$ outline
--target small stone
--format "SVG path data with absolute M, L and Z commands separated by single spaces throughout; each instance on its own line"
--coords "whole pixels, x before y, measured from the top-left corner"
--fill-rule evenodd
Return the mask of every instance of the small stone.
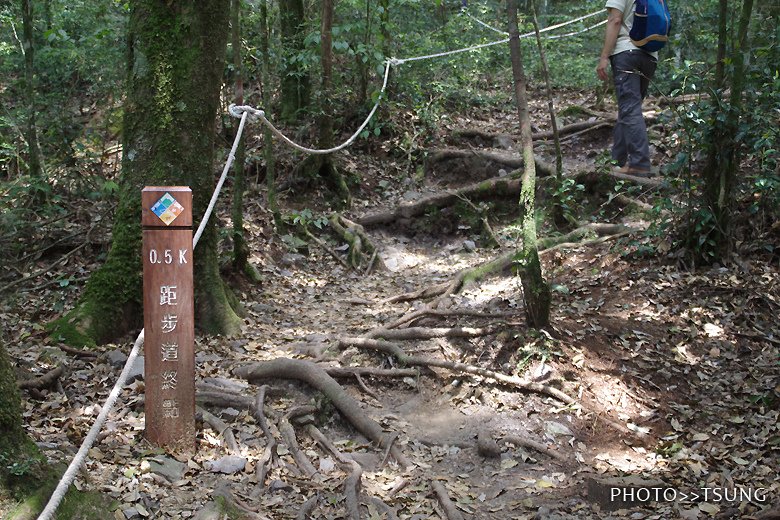
M 293 266 L 298 266 L 302 264 L 306 261 L 306 257 L 304 255 L 296 253 L 286 253 L 281 257 L 279 261 L 279 265 L 288 267 Z
M 486 430 L 480 430 L 477 439 L 477 450 L 480 455 L 486 458 L 499 458 L 501 455 L 501 450 L 491 434 Z
M 149 461 L 150 468 L 151 472 L 159 475 L 165 478 L 170 482 L 175 482 L 182 479 L 187 469 L 187 465 L 169 457 L 158 457 Z
M 132 520 L 140 518 L 140 515 L 138 511 L 135 507 L 129 507 L 131 508 L 124 509 L 122 512 L 127 520 Z
M 207 470 L 216 473 L 233 474 L 244 470 L 247 463 L 247 459 L 239 456 L 227 455 L 229 456 L 224 456 L 215 461 L 207 461 L 204 466 Z
M 472 252 L 476 250 L 476 244 L 474 241 L 470 240 L 465 240 L 463 243 L 463 249 L 467 251 L 468 252 Z
M 252 306 L 252 311 L 262 314 L 269 314 L 274 313 L 276 309 L 272 306 L 267 304 L 261 303 L 254 303 Z
M 107 354 L 107 360 L 112 367 L 118 368 L 122 368 L 127 360 L 128 356 L 120 350 L 113 350 Z
M 140 380 L 144 380 L 145 366 L 144 356 L 138 356 L 134 361 L 129 371 L 127 380 L 127 384 L 131 383 L 137 379 Z

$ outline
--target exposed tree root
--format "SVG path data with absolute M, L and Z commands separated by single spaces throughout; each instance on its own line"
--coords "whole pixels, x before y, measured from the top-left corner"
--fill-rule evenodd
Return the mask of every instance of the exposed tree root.
M 362 225 L 353 222 L 339 214 L 334 214 L 329 220 L 331 227 L 334 231 L 338 235 L 349 244 L 348 264 L 355 269 L 359 269 L 364 263 L 364 256 L 368 256 L 368 262 L 365 268 L 368 273 L 372 268 L 385 269 L 383 262 L 378 256 L 376 248 L 366 233 Z
M 335 378 L 353 378 L 365 376 L 384 378 L 393 378 L 416 377 L 420 373 L 415 369 L 384 369 L 372 367 L 341 367 L 330 366 L 323 367 L 328 375 Z
M 377 497 L 373 496 L 369 496 L 364 499 L 373 504 L 377 509 L 385 514 L 387 520 L 397 520 L 398 518 L 396 513 L 394 509 L 388 505 L 383 501 Z
M 296 515 L 296 520 L 305 520 L 312 517 L 309 517 L 315 508 L 319 499 L 318 495 L 315 495 L 304 502 L 299 511 L 297 517 Z
M 279 431 L 293 458 L 300 469 L 307 478 L 310 478 L 316 474 L 317 470 L 300 448 L 296 438 L 295 432 L 290 422 L 294 418 L 314 413 L 318 410 L 313 406 L 302 406 L 291 409 L 279 422 Z
M 345 502 L 345 506 L 347 510 L 347 517 L 351 520 L 360 520 L 360 492 L 361 486 L 362 468 L 357 462 L 350 460 L 349 463 L 352 469 L 351 473 L 347 477 L 344 482 Z
M 515 435 L 507 435 L 501 439 L 501 444 L 509 443 L 519 447 L 524 447 L 536 451 L 554 459 L 562 463 L 566 463 L 570 460 L 559 452 L 551 449 L 541 443 Z
M 495 332 L 495 328 L 477 328 L 463 327 L 441 328 L 411 327 L 402 329 L 376 329 L 366 334 L 364 337 L 375 338 L 380 338 L 390 340 L 410 340 L 440 338 L 468 338 L 479 337 L 491 334 Z
M 475 267 L 463 270 L 456 274 L 451 281 L 399 295 L 386 299 L 383 303 L 394 303 L 454 294 L 458 292 L 467 284 L 481 280 L 489 275 L 502 272 L 513 265 L 517 250 L 511 250 L 501 256 Z M 608 235 L 612 238 L 636 231 L 636 230 L 620 225 L 591 223 L 580 227 L 564 235 L 539 239 L 539 255 L 554 249 L 562 244 L 573 245 L 584 245 L 588 243 L 575 244 L 571 241 L 579 241 L 589 235 L 594 233 L 601 236 Z M 406 320 L 409 316 L 404 316 L 399 320 Z M 435 309 L 435 304 L 430 307 Z
M 663 187 L 663 181 L 657 177 L 651 178 L 640 177 L 632 175 L 625 174 L 617 172 L 612 171 L 607 174 L 617 179 L 626 181 L 641 185 L 650 187 L 658 189 Z
M 454 316 L 467 316 L 496 319 L 502 319 L 512 317 L 516 317 L 516 314 L 504 313 L 493 313 L 470 309 L 440 309 L 430 308 L 426 306 L 421 309 L 408 313 L 390 324 L 385 326 L 384 329 L 392 329 L 400 327 L 404 325 L 410 324 L 422 318 L 433 316 L 441 317 Z
M 365 414 L 358 403 L 346 393 L 339 383 L 313 362 L 286 358 L 278 358 L 273 360 L 236 368 L 233 373 L 252 382 L 275 378 L 292 379 L 302 381 L 322 392 L 351 424 L 360 432 L 380 447 L 385 447 L 389 439 L 379 424 Z M 394 446 L 392 450 L 393 456 L 401 466 L 407 467 L 411 464 L 398 447 Z
M 448 520 L 464 520 L 463 516 L 449 497 L 445 486 L 437 480 L 431 480 L 431 487 L 436 495 L 443 510 Z
M 425 166 L 429 168 L 432 164 L 454 159 L 466 159 L 475 157 L 483 160 L 492 162 L 512 168 L 520 168 L 524 165 L 522 156 L 514 154 L 489 150 L 473 149 L 468 150 L 451 148 L 431 149 Z M 539 159 L 535 159 L 536 171 L 539 176 L 555 175 L 555 168 L 543 162 Z
M 478 367 L 459 362 L 419 357 L 407 355 L 399 345 L 390 342 L 366 338 L 339 338 L 339 346 L 343 348 L 351 346 L 384 352 L 393 356 L 401 363 L 409 366 L 430 367 L 437 367 L 460 373 L 466 373 L 486 377 L 519 389 L 542 394 L 553 397 L 566 404 L 576 404 L 575 400 L 563 392 L 550 386 Z
M 255 400 L 254 405 L 251 409 L 253 416 L 260 426 L 266 439 L 266 445 L 263 456 L 256 465 L 257 487 L 256 492 L 260 492 L 264 488 L 266 476 L 272 465 L 276 450 L 277 442 L 268 425 L 264 410 L 264 406 L 265 396 L 269 387 L 266 385 L 262 385 L 259 390 Z
M 432 209 L 439 209 L 453 205 L 463 198 L 467 198 L 472 201 L 478 201 L 499 198 L 519 197 L 521 182 L 519 178 L 503 177 L 495 177 L 481 182 L 472 184 L 453 190 L 449 190 L 412 202 L 405 202 L 392 209 L 367 215 L 357 219 L 358 223 L 367 227 L 388 224 L 400 220 L 407 220 L 424 214 Z
M 210 426 L 216 433 L 223 437 L 228 450 L 231 454 L 239 454 L 240 449 L 230 426 L 220 419 L 206 410 L 201 408 L 197 409 L 204 422 Z
M 23 390 L 25 389 L 30 390 L 34 389 L 39 390 L 53 387 L 64 373 L 64 366 L 61 365 L 43 375 L 33 379 L 18 381 L 18 388 Z

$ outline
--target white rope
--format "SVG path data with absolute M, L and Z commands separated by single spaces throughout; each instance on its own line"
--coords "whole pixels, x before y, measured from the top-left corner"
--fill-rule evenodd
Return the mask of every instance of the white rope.
M 475 17 L 469 13 L 465 8 L 460 11 L 465 15 L 475 21 L 479 24 L 491 30 L 500 34 L 507 35 L 508 37 L 509 33 L 508 32 L 495 28 Z
M 598 23 L 587 27 L 581 30 L 567 33 L 559 35 L 548 36 L 547 39 L 552 40 L 560 39 L 577 35 L 587 32 L 595 28 L 606 24 L 609 20 L 604 20 Z
M 57 487 L 50 498 L 46 506 L 39 516 L 37 520 L 49 520 L 55 512 L 80 468 L 84 464 L 87 455 L 109 414 L 112 410 L 142 345 L 144 341 L 144 330 L 142 330 L 136 340 L 121 373 L 108 398 L 102 407 L 98 417 L 85 438 L 79 450 L 62 477 Z
M 225 165 L 207 208 L 196 232 L 193 238 L 193 249 L 195 248 L 206 226 L 215 206 L 223 185 L 227 177 L 227 174 L 235 158 L 235 154 L 239 144 L 246 120 L 249 114 L 245 111 L 241 116 L 241 120 L 232 146 Z
M 63 475 L 44 509 L 38 517 L 38 520 L 50 520 L 60 504 L 80 468 L 85 462 L 88 451 L 92 447 L 108 416 L 112 411 L 134 363 L 144 342 L 145 332 L 143 328 L 134 343 L 125 365 L 93 425 L 82 443 L 81 447 Z M 251 111 L 244 111 L 242 115 L 238 130 L 224 168 L 213 194 L 208 207 L 193 238 L 193 250 L 197 244 L 213 211 L 230 167 L 235 159 L 235 155 L 244 127 L 247 118 L 252 117 Z
M 287 137 L 270 122 L 266 117 L 264 111 L 256 109 L 250 106 L 238 106 L 232 105 L 229 109 L 230 114 L 235 117 L 244 116 L 248 113 L 260 120 L 277 136 L 294 148 L 306 153 L 313 154 L 330 154 L 341 150 L 351 145 L 358 137 L 368 124 L 378 108 L 388 83 L 389 73 L 391 65 L 398 61 L 393 59 L 388 59 L 386 63 L 383 82 L 378 98 L 370 112 L 364 121 L 354 133 L 343 143 L 335 147 L 327 149 L 314 149 L 305 147 L 296 143 Z

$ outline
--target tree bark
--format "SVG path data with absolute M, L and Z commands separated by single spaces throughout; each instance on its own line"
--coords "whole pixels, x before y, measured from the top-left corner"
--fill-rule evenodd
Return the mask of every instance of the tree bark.
M 284 228 L 284 223 L 278 206 L 275 182 L 275 158 L 273 148 L 273 139 L 271 130 L 263 124 L 263 152 L 266 168 L 266 180 L 268 209 L 272 213 L 277 231 L 281 234 Z M 263 107 L 268 108 L 271 104 L 271 92 L 270 69 L 268 9 L 268 0 L 262 0 L 260 4 L 260 37 L 262 92 Z
M 122 178 L 120 184 L 120 198 L 112 233 L 112 246 L 105 264 L 91 276 L 76 308 L 52 325 L 53 335 L 74 346 L 106 342 L 142 325 L 141 295 L 141 265 L 140 191 L 146 185 L 175 185 L 190 186 L 193 193 L 193 214 L 196 221 L 204 213 L 214 189 L 213 165 L 215 141 L 215 125 L 222 79 L 228 30 L 229 0 L 190 0 L 173 4 L 150 0 L 135 0 L 131 5 L 129 24 L 129 52 L 126 102 L 124 114 Z M 210 333 L 232 334 L 240 330 L 240 320 L 233 308 L 238 306 L 219 275 L 217 228 L 212 220 L 206 227 L 194 256 L 196 322 L 201 329 Z
M 542 275 L 538 251 L 534 202 L 535 196 L 535 180 L 536 176 L 531 126 L 517 20 L 517 0 L 508 0 L 507 8 L 508 12 L 510 39 L 509 43 L 513 73 L 514 89 L 521 127 L 521 138 L 524 161 L 520 202 L 522 213 L 522 224 L 523 246 L 515 260 L 523 269 L 525 275 L 521 278 L 527 319 L 532 327 L 540 328 L 549 324 L 551 297 L 551 290 Z
M 37 460 L 40 456 L 36 447 L 23 428 L 21 398 L 17 384 L 14 370 L 4 344 L 0 340 L 0 432 L 3 432 L 0 436 L 0 489 L 13 484 L 14 477 L 8 473 L 8 467 L 13 464 L 24 464 L 32 460 Z
M 29 175 L 33 181 L 41 181 L 43 174 L 37 133 L 35 93 L 36 89 L 34 58 L 35 52 L 33 35 L 34 29 L 34 17 L 32 0 L 21 0 L 23 26 L 22 43 L 24 51 L 25 70 L 24 77 L 24 87 L 27 109 L 27 118 L 25 132 L 28 148 L 27 166 Z M 43 195 L 43 185 L 36 190 L 39 195 Z M 39 200 L 44 197 L 36 196 Z
M 740 17 L 737 39 L 734 46 L 733 57 L 733 70 L 730 79 L 731 95 L 727 104 L 725 121 L 718 118 L 712 120 L 710 149 L 703 173 L 704 181 L 704 205 L 713 218 L 712 224 L 707 224 L 703 230 L 696 231 L 697 223 L 693 223 L 689 234 L 693 251 L 698 251 L 703 262 L 708 263 L 717 262 L 727 257 L 731 246 L 733 191 L 740 160 L 741 142 L 737 140 L 740 119 L 742 112 L 742 97 L 746 82 L 745 64 L 746 56 L 750 51 L 748 32 L 753 6 L 753 0 L 744 0 Z M 716 80 L 727 81 L 725 77 L 719 77 L 724 71 L 717 71 Z M 712 102 L 722 103 L 716 96 Z M 701 237 L 700 234 L 709 232 L 707 237 Z
M 243 200 L 246 187 L 245 166 L 245 140 L 243 135 L 236 151 L 233 169 L 234 174 L 232 206 L 231 210 L 233 247 L 233 265 L 236 272 L 243 273 L 254 282 L 259 280 L 258 274 L 248 262 L 249 250 L 245 237 L 245 231 L 243 223 Z M 231 0 L 231 51 L 233 62 L 235 90 L 234 103 L 239 106 L 244 104 L 243 70 L 241 48 L 241 31 L 240 27 L 241 13 L 241 0 Z M 238 130 L 238 121 L 236 118 L 234 128 Z
M 283 60 L 284 67 L 281 73 L 282 78 L 281 93 L 281 118 L 286 121 L 294 121 L 298 116 L 299 112 L 308 106 L 310 94 L 310 85 L 309 76 L 300 61 L 290 59 L 303 52 L 304 48 L 305 22 L 304 0 L 280 0 L 280 19 L 282 46 L 287 59 Z

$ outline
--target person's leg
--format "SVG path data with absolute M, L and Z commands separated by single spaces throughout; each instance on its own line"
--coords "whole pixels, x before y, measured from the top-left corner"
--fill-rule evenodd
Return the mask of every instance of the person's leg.
M 646 127 L 642 112 L 642 83 L 644 79 L 642 70 L 647 69 L 642 61 L 650 57 L 641 52 L 623 52 L 612 57 L 612 66 L 618 104 L 618 119 L 616 125 L 615 133 L 622 141 L 613 143 L 613 156 L 620 164 L 620 157 L 614 157 L 622 152 L 621 148 L 625 148 L 628 167 L 636 170 L 649 171 L 651 167 L 649 155 L 649 146 Z

